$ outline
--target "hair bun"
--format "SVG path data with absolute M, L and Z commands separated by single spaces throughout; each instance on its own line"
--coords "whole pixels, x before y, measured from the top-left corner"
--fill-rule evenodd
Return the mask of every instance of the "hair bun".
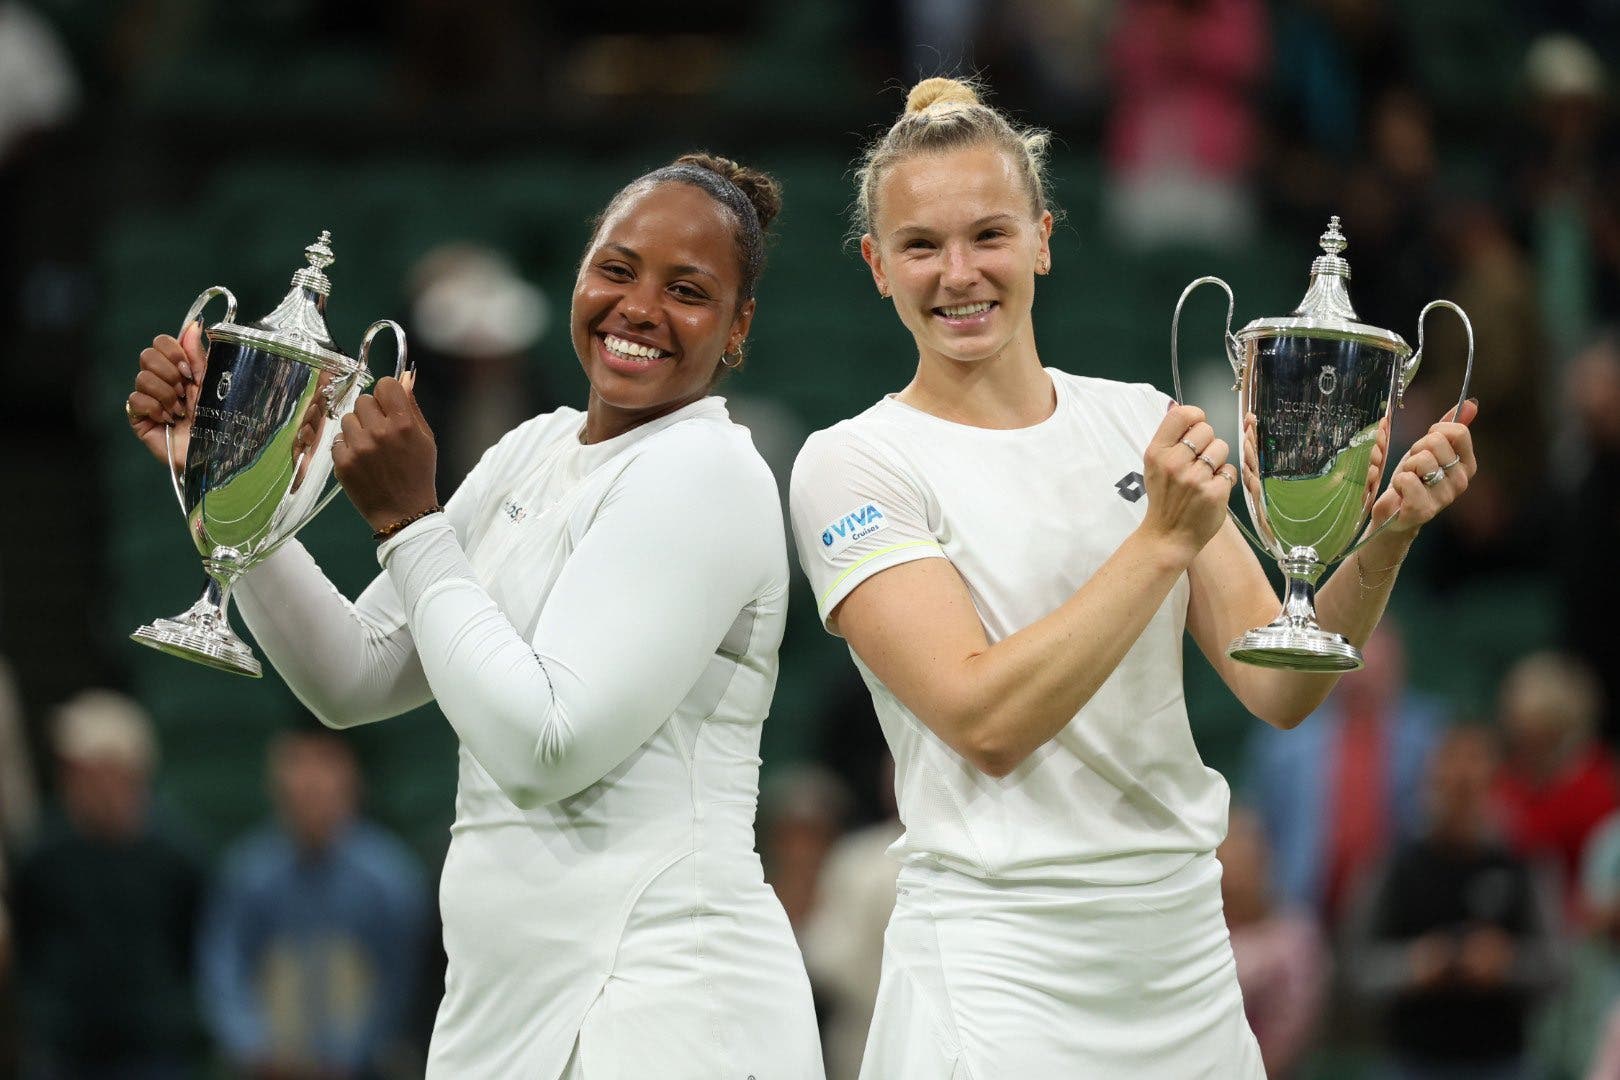
M 908 94 L 905 111 L 907 115 L 919 113 L 934 105 L 949 104 L 974 105 L 982 104 L 978 91 L 971 83 L 955 79 L 940 77 L 932 77 L 917 83 Z
M 704 153 L 687 153 L 677 158 L 674 164 L 692 165 L 720 175 L 737 186 L 755 209 L 762 229 L 767 229 L 781 210 L 782 198 L 780 184 L 766 173 L 743 165 L 726 157 Z

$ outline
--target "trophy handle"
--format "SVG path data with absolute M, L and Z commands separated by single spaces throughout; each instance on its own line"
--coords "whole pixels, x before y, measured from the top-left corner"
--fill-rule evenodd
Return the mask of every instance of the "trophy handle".
M 363 338 L 358 356 L 358 363 L 363 368 L 368 367 L 369 350 L 376 336 L 385 328 L 392 330 L 397 346 L 397 358 L 395 372 L 395 379 L 402 379 L 406 372 L 414 370 L 414 364 L 408 361 L 408 353 L 406 337 L 402 328 L 398 323 L 388 319 L 381 319 L 373 323 L 367 330 Z
M 1466 402 L 1470 385 L 1475 351 L 1475 344 L 1471 321 L 1463 310 L 1453 302 L 1442 299 L 1430 301 L 1420 312 L 1418 327 L 1419 340 L 1418 349 L 1401 367 L 1396 387 L 1397 404 L 1404 408 L 1404 394 L 1421 364 L 1424 345 L 1426 315 L 1437 306 L 1452 310 L 1462 322 L 1466 335 L 1468 349 L 1462 386 L 1453 414 L 1459 417 L 1462 405 Z M 1363 537 L 1341 556 L 1341 560 L 1349 557 L 1378 535 L 1397 516 L 1392 514 L 1376 527 L 1369 530 Z
M 1412 381 L 1421 363 L 1424 347 L 1426 315 L 1432 310 L 1439 306 L 1453 311 L 1461 321 L 1466 335 L 1468 349 L 1462 388 L 1457 402 L 1455 415 L 1460 415 L 1460 411 L 1468 395 L 1475 352 L 1474 335 L 1470 319 L 1460 307 L 1449 300 L 1437 299 L 1428 303 L 1421 311 L 1418 324 L 1418 349 L 1402 366 L 1397 387 L 1397 404 L 1404 408 L 1404 393 Z
M 185 329 L 196 319 L 211 300 L 217 296 L 224 296 L 228 304 L 224 322 L 233 322 L 237 307 L 236 299 L 230 290 L 223 286 L 212 286 L 199 294 L 190 307 L 176 335 L 177 340 L 183 337 Z M 181 481 L 181 469 L 176 465 L 173 441 L 173 424 L 165 425 L 165 445 L 171 483 L 183 516 L 188 516 Z
M 414 371 L 414 364 L 408 362 L 407 340 L 403 328 L 394 320 L 382 319 L 368 327 L 363 337 L 357 360 L 356 378 L 367 369 L 370 349 L 375 337 L 385 328 L 392 330 L 397 344 L 397 354 L 395 377 L 400 379 L 408 371 Z M 341 484 L 334 479 L 329 489 L 325 491 L 304 520 L 311 520 L 333 500 L 341 489 Z M 327 394 L 328 416 L 335 420 L 336 416 L 331 411 L 336 402 L 347 393 L 332 387 Z
M 1208 284 L 1218 285 L 1225 293 L 1228 301 L 1224 346 L 1228 360 L 1234 372 L 1233 392 L 1240 392 L 1245 368 L 1241 344 L 1231 330 L 1235 309 L 1235 298 L 1231 288 L 1221 277 L 1205 276 L 1193 281 L 1186 286 L 1177 302 L 1172 320 L 1171 352 L 1173 384 L 1177 403 L 1184 403 L 1184 396 L 1179 366 L 1179 323 L 1184 305 L 1194 290 Z M 1267 546 L 1228 505 L 1228 516 L 1241 532 L 1259 551 L 1268 552 Z
M 1171 343 L 1173 383 L 1177 402 L 1182 402 L 1184 398 L 1179 367 L 1179 322 L 1184 305 L 1192 293 L 1201 286 L 1211 284 L 1219 286 L 1227 296 L 1228 304 L 1225 335 L 1225 348 L 1228 360 L 1233 369 L 1235 379 L 1232 391 L 1240 390 L 1244 369 L 1241 346 L 1231 329 L 1235 308 L 1234 292 L 1223 279 L 1213 276 L 1205 276 L 1195 280 L 1186 286 L 1177 302 L 1172 321 L 1172 339 Z

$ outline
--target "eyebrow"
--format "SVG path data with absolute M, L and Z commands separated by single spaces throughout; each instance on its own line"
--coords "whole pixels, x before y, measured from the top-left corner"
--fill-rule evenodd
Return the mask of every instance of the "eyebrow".
M 671 268 L 674 274 L 681 276 L 689 276 L 694 275 L 706 277 L 717 282 L 720 280 L 717 274 L 703 267 L 691 264 L 681 264 Z M 639 264 L 643 261 L 639 253 L 627 246 L 616 242 L 610 242 L 604 245 L 605 249 L 615 252 L 626 259 Z
M 994 222 L 1007 221 L 1016 221 L 1018 216 L 1007 212 L 998 212 L 977 219 L 969 224 L 968 229 L 976 229 Z M 916 232 L 921 233 L 938 231 L 930 227 L 916 223 L 906 223 L 894 229 L 890 235 L 896 235 L 909 232 Z

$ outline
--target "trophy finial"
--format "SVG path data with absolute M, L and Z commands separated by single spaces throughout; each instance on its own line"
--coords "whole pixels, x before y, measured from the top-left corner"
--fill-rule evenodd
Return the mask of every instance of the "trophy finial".
M 293 286 L 311 290 L 322 297 L 329 295 L 331 282 L 322 272 L 335 261 L 335 256 L 330 246 L 330 230 L 323 230 L 317 240 L 304 248 L 304 255 L 309 265 L 296 271 L 292 278 Z
M 1319 239 L 1319 244 L 1325 253 L 1336 256 L 1346 249 L 1347 241 L 1340 229 L 1340 215 L 1332 215 L 1327 229 Z
M 331 235 L 329 230 L 323 230 L 316 241 L 304 249 L 306 258 L 311 267 L 319 271 L 324 269 L 335 261 L 335 257 L 329 245 Z
M 1350 264 L 1341 255 L 1348 245 L 1340 226 L 1340 216 L 1332 215 L 1326 231 L 1319 237 L 1319 244 L 1323 252 L 1312 261 L 1309 287 L 1295 314 L 1303 316 L 1319 316 L 1354 322 L 1359 319 L 1350 302 L 1346 285 L 1351 276 Z

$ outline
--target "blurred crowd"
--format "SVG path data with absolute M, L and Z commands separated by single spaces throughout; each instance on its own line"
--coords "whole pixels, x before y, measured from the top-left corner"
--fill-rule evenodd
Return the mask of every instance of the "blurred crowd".
M 1396 593 L 1405 603 L 1366 647 L 1367 664 L 1294 732 L 1250 724 L 1235 771 L 1223 890 L 1241 986 L 1271 1076 L 1534 1077 L 1620 1080 L 1620 583 L 1612 564 L 1620 539 L 1620 1 L 1498 2 L 1359 0 L 893 0 L 838 6 L 831 40 L 869 88 L 940 70 L 980 70 L 1003 102 L 1098 155 L 1102 181 L 1096 225 L 1127 251 L 1238 250 L 1273 229 L 1313 236 L 1331 212 L 1346 219 L 1355 303 L 1364 321 L 1404 332 L 1427 300 L 1445 295 L 1472 314 L 1480 475 L 1465 499 L 1424 537 Z M 189 838 L 188 807 L 161 798 L 164 746 L 142 703 L 92 684 L 38 704 L 0 664 L 0 1076 L 153 1078 L 225 1075 L 297 1080 L 417 1075 L 442 973 L 432 901 L 433 867 L 367 814 L 362 764 L 350 743 L 295 718 L 263 751 L 267 821 L 213 855 Z M 403 111 L 502 104 L 519 114 L 671 95 L 703 104 L 773 18 L 757 7 L 722 3 L 674 18 L 660 5 L 543 16 L 520 4 L 415 3 L 279 4 L 252 26 L 274 52 L 318 35 L 339 51 L 386 27 L 393 99 Z M 884 852 L 898 835 L 889 762 L 853 669 L 825 698 L 808 761 L 765 763 L 758 848 L 807 957 L 834 1080 L 856 1076 L 897 868 Z M 175 54 L 230 21 L 228 6 L 0 1 L 0 250 L 28 246 L 42 141 L 139 87 L 183 86 Z M 494 436 L 554 398 L 524 367 L 548 320 L 548 301 L 499 250 L 453 242 L 423 256 L 406 285 L 440 441 L 446 491 Z M 1471 664 L 1456 642 L 1491 630 L 1405 616 L 1461 594 L 1528 579 L 1555 611 L 1550 639 L 1497 667 L 1474 662 L 1469 697 L 1421 692 L 1423 666 Z M 1440 314 L 1423 328 L 1426 362 L 1393 435 L 1401 447 L 1450 404 L 1469 349 L 1459 324 Z M 0 292 L 43 335 L 53 311 L 87 317 L 70 272 L 0 260 Z M 761 445 L 778 468 L 797 449 L 791 421 L 761 419 Z M 8 369 L 27 399 L 66 393 L 36 368 Z M 8 607 L 0 651 L 20 656 L 26 630 Z

